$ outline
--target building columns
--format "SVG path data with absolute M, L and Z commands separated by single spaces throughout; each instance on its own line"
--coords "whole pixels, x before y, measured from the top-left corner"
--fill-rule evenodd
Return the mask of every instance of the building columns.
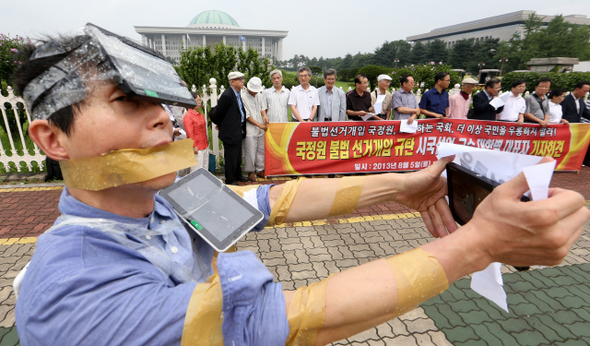
M 162 55 L 166 56 L 166 49 L 165 34 L 163 34 L 161 35 L 162 45 Z

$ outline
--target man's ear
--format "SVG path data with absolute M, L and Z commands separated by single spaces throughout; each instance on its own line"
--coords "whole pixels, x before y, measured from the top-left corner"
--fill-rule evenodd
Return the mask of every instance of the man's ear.
M 62 146 L 61 141 L 63 138 L 67 138 L 66 134 L 61 131 L 58 127 L 52 125 L 46 120 L 38 120 L 31 122 L 28 129 L 30 138 L 34 141 L 47 156 L 57 161 L 61 161 L 69 159 L 69 156 L 64 146 Z

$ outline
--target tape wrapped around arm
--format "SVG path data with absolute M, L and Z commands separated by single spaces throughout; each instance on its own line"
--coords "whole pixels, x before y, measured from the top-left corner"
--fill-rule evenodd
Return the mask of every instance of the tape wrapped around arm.
M 398 301 L 392 318 L 399 316 L 415 308 L 421 303 L 445 291 L 449 286 L 448 280 L 443 268 L 437 259 L 430 253 L 420 248 L 415 249 L 386 259 L 392 270 L 396 279 Z

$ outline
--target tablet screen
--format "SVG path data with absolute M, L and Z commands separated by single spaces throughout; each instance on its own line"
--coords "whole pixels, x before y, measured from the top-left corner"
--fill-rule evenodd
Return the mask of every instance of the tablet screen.
M 195 231 L 218 251 L 223 251 L 233 244 L 262 220 L 263 214 L 248 203 L 211 174 L 204 169 L 199 169 L 180 180 L 160 193 L 173 207 L 180 217 L 190 224 Z

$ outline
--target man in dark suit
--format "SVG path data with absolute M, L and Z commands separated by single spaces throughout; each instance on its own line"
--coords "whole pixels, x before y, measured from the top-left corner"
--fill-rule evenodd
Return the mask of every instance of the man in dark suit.
M 497 78 L 491 78 L 486 82 L 484 90 L 475 94 L 473 97 L 473 110 L 472 108 L 470 119 L 481 120 L 496 121 L 497 113 L 502 112 L 503 108 L 502 106 L 497 109 L 490 105 L 490 101 L 494 99 L 498 94 L 501 89 L 501 81 Z
M 218 103 L 214 122 L 218 125 L 219 131 L 218 137 L 223 142 L 224 148 L 225 174 L 225 183 L 234 185 L 238 182 L 247 182 L 248 178 L 242 175 L 241 169 L 242 147 L 242 141 L 246 135 L 245 110 L 241 98 L 240 92 L 244 85 L 244 74 L 240 72 L 231 72 L 228 77 L 231 86 L 220 97 Z
M 580 81 L 574 86 L 574 91 L 565 97 L 561 104 L 562 107 L 563 117 L 565 119 L 571 123 L 577 123 L 581 122 L 581 116 L 589 120 L 590 120 L 590 111 L 585 104 L 583 99 L 590 89 L 590 81 Z
M 583 117 L 590 120 L 590 110 L 584 102 L 584 97 L 590 90 L 590 81 L 580 81 L 574 86 L 574 91 L 565 97 L 561 104 L 563 114 L 563 118 L 572 123 L 577 123 L 581 122 L 581 118 Z M 590 166 L 590 147 L 589 147 L 583 162 L 585 166 Z

